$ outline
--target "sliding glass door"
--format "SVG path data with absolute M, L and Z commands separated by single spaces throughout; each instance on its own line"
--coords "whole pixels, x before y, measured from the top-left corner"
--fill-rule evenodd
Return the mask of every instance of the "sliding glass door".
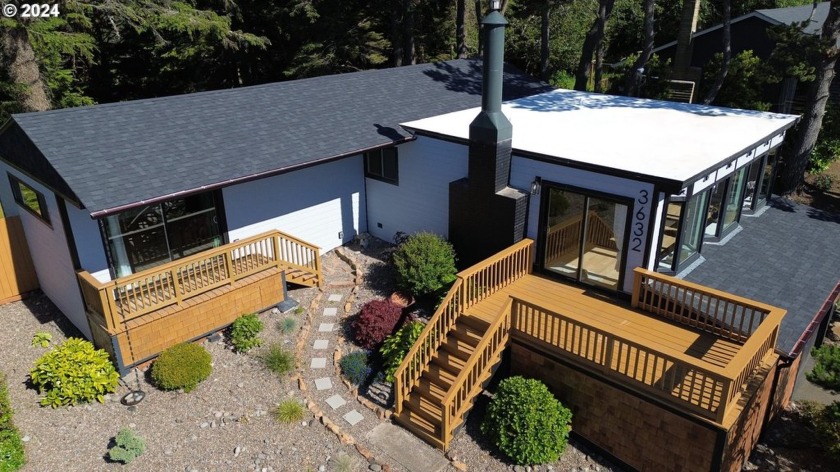
M 628 206 L 620 201 L 600 196 L 591 196 L 583 193 L 546 185 L 543 192 L 542 214 L 543 230 L 541 237 L 542 268 L 548 272 L 568 277 L 581 282 L 613 290 L 620 290 L 624 263 L 623 252 L 625 231 L 628 215 Z

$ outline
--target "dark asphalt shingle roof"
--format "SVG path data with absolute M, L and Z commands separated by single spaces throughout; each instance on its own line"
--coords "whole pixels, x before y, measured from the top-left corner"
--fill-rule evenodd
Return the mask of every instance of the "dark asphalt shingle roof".
M 229 180 L 288 169 L 402 140 L 410 136 L 398 123 L 481 105 L 481 61 L 459 60 L 447 62 L 327 76 L 248 87 L 36 113 L 15 115 L 0 137 L 0 156 L 67 196 L 79 201 L 92 213 L 208 186 L 217 186 Z M 505 99 L 512 99 L 546 90 L 546 85 L 509 67 L 506 71 Z M 21 143 L 27 139 L 37 148 Z
M 832 214 L 776 198 L 762 216 L 741 218 L 742 231 L 722 246 L 704 244 L 701 254 L 707 259 L 684 278 L 691 281 L 786 309 L 787 313 L 781 325 L 777 347 L 789 353 L 840 279 L 840 214 Z
M 818 4 L 812 16 L 813 4 L 790 7 L 771 9 L 764 9 L 756 10 L 757 12 L 770 18 L 781 24 L 791 25 L 798 22 L 803 22 L 807 20 L 811 17 L 811 21 L 807 24 L 803 26 L 803 32 L 810 34 L 819 34 L 828 15 L 830 2 L 823 2 Z

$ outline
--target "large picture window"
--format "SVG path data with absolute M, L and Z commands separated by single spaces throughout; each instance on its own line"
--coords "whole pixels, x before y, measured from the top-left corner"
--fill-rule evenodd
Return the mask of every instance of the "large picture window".
M 398 170 L 397 147 L 392 147 L 365 153 L 365 176 L 396 185 L 398 185 Z
M 9 175 L 10 182 L 14 199 L 20 206 L 48 224 L 50 223 L 50 219 L 45 199 L 43 194 L 37 191 L 30 186 L 11 175 Z
M 103 225 L 109 247 L 111 263 L 116 277 L 121 277 L 150 268 L 221 245 L 222 241 L 214 193 L 210 192 L 156 204 L 139 207 L 104 218 Z

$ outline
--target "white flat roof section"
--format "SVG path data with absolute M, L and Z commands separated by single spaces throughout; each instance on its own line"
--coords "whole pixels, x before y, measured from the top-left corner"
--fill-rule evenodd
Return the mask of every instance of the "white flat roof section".
M 631 174 L 685 183 L 707 170 L 740 156 L 788 128 L 797 121 L 797 116 L 745 110 L 562 90 L 548 92 L 504 103 L 503 111 L 513 125 L 513 150 L 582 164 L 619 170 Z M 474 108 L 401 124 L 408 130 L 435 134 L 465 140 L 469 138 L 469 125 L 481 109 Z

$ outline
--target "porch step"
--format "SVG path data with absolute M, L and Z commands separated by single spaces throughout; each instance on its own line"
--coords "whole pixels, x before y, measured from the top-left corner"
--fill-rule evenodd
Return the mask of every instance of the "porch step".
M 297 268 L 285 268 L 286 278 L 286 282 L 312 287 L 318 286 L 319 281 L 317 273 L 305 271 Z

